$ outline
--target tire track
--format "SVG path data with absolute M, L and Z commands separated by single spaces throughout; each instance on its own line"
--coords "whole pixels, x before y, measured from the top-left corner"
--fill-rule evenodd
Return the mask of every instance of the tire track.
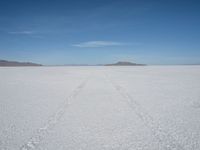
M 165 150 L 185 150 L 184 146 L 179 143 L 174 138 L 174 137 L 162 129 L 160 125 L 154 120 L 152 116 L 147 113 L 137 101 L 133 99 L 129 93 L 125 91 L 125 89 L 121 86 L 112 81 L 109 76 L 105 73 L 104 73 L 106 79 L 121 96 L 125 99 L 129 106 L 142 121 L 143 122 L 145 126 L 149 128 L 156 139 L 161 143 Z M 132 146 L 131 144 L 127 149 L 131 149 L 131 145 Z
M 90 78 L 88 77 L 87 79 L 82 82 L 79 86 L 72 91 L 72 92 L 66 99 L 62 106 L 50 117 L 47 122 L 43 127 L 39 128 L 33 137 L 32 137 L 24 144 L 18 149 L 23 150 L 31 150 L 36 149 L 41 142 L 44 138 L 55 126 L 59 121 L 66 111 L 69 106 L 71 101 L 76 97 L 85 86 Z

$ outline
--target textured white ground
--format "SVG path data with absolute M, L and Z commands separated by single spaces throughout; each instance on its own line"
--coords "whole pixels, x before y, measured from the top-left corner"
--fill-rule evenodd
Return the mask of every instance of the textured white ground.
M 85 150 L 169 150 L 200 150 L 200 66 L 145 66 L 143 67 L 20 67 L 0 68 L 0 150 Z

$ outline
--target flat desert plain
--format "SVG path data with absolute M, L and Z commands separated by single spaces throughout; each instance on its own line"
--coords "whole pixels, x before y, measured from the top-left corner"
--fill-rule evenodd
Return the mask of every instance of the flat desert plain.
M 141 66 L 127 67 L 84 66 L 80 67 L 0 67 L 0 150 L 200 150 L 200 66 Z

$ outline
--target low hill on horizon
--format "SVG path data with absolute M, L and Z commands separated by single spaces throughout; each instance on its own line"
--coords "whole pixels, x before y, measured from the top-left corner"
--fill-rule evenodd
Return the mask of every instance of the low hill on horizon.
M 126 61 L 119 61 L 119 62 L 112 64 L 105 64 L 105 66 L 144 66 L 147 64 L 139 64 Z
M 24 62 L 12 61 L 4 60 L 0 60 L 0 65 L 1 67 L 12 66 L 42 66 L 42 64 L 40 64 L 29 62 Z

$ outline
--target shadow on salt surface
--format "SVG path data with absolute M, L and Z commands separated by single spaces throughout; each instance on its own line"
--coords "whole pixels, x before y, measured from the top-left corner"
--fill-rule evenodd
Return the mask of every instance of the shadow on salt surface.
M 191 105 L 193 108 L 200 109 L 200 101 L 193 101 Z

